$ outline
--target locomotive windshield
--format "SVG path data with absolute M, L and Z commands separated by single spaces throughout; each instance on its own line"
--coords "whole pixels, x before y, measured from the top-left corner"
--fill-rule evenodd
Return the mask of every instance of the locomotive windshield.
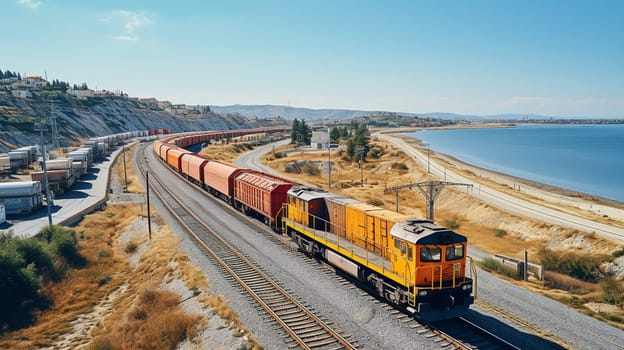
M 447 261 L 460 259 L 463 258 L 464 254 L 464 246 L 460 244 L 457 245 L 446 247 L 446 259 Z
M 438 247 L 421 247 L 420 250 L 420 260 L 423 261 L 427 262 L 436 261 L 441 261 L 441 249 Z

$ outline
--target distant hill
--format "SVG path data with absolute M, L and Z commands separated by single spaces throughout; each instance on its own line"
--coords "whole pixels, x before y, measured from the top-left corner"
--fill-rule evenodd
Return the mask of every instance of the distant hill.
M 384 114 L 395 114 L 405 116 L 451 120 L 466 120 L 470 121 L 483 120 L 519 120 L 527 118 L 530 119 L 546 119 L 547 117 L 538 115 L 504 114 L 486 116 L 464 115 L 443 112 L 421 113 L 353 110 L 343 109 L 315 109 L 273 105 L 240 105 L 221 106 L 210 106 L 211 110 L 223 114 L 239 114 L 245 117 L 253 117 L 264 118 L 280 116 L 287 119 L 322 120 L 336 120 L 351 119 L 357 117 Z

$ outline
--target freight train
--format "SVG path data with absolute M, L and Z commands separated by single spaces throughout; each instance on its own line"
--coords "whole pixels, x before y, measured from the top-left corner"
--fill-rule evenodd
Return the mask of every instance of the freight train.
M 461 315 L 473 302 L 473 272 L 467 269 L 467 241 L 466 237 L 428 221 L 414 218 L 316 188 L 306 187 L 287 179 L 223 162 L 208 159 L 183 148 L 193 144 L 220 141 L 253 133 L 282 131 L 276 128 L 179 134 L 154 142 L 153 151 L 169 166 L 205 190 L 247 214 L 258 218 L 277 231 L 288 235 L 306 254 L 323 260 L 365 284 L 388 302 L 420 318 L 430 321 L 452 318 Z

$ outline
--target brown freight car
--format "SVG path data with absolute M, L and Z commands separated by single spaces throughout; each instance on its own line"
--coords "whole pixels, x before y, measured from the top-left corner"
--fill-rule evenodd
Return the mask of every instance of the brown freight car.
M 288 190 L 292 187 L 293 183 L 288 180 L 268 174 L 255 171 L 245 171 L 238 174 L 234 181 L 234 190 L 235 206 L 249 214 L 253 213 L 262 218 L 265 224 L 274 227 L 275 224 L 281 222 L 283 204 L 286 203 Z

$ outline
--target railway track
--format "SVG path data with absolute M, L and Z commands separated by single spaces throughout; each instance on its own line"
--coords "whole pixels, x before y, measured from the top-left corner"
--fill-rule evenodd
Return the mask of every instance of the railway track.
M 258 266 L 243 255 L 235 248 L 223 239 L 185 206 L 182 199 L 177 197 L 168 187 L 157 178 L 152 178 L 150 182 L 151 193 L 158 197 L 163 204 L 195 240 L 205 253 L 209 255 L 213 261 L 247 292 L 247 293 L 291 339 L 288 347 L 299 347 L 305 349 L 358 349 L 358 344 L 350 340 L 350 336 L 333 327 L 331 323 L 324 321 L 311 310 L 300 302 L 265 273 Z M 138 156 L 137 160 L 144 177 L 148 164 L 144 156 Z M 145 152 L 145 145 L 140 151 Z

